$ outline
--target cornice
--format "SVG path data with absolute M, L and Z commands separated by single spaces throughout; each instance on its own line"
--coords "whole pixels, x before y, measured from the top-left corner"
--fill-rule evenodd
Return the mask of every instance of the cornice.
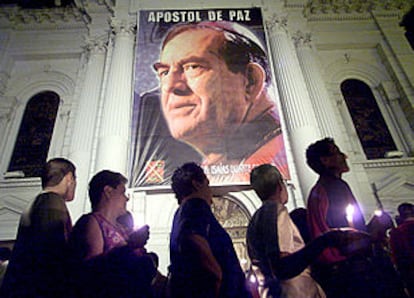
M 337 0 L 333 0 L 329 1 L 321 0 L 309 0 L 304 9 L 304 15 L 311 20 L 359 20 L 368 19 L 373 11 L 377 16 L 388 17 L 402 17 L 404 13 L 408 11 L 414 4 L 414 0 Z
M 373 160 L 362 162 L 363 167 L 366 168 L 374 168 L 395 167 L 403 167 L 414 166 L 414 158 L 399 158 L 397 159 L 383 159 Z
M 0 181 L 0 189 L 4 190 L 8 188 L 23 187 L 27 188 L 28 187 L 41 187 L 41 182 L 39 177 L 27 178 L 22 178 L 4 179 L 4 176 Z
M 38 10 L 40 9 L 24 9 L 17 7 L 0 7 L 0 23 L 8 23 L 9 26 L 18 29 L 26 29 L 34 25 L 37 29 L 38 26 L 47 28 L 54 27 L 63 27 L 67 28 L 83 26 L 87 21 L 84 14 L 77 7 L 67 7 L 49 8 Z

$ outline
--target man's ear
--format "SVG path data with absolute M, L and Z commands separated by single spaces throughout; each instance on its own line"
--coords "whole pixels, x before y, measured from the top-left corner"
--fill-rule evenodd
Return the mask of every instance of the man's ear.
M 263 90 L 265 82 L 265 72 L 264 70 L 259 64 L 250 62 L 247 66 L 245 75 L 247 80 L 246 89 L 246 99 L 251 102 L 253 102 Z
M 320 157 L 320 161 L 322 165 L 326 168 L 329 161 L 329 157 L 325 156 L 321 156 L 323 157 Z
M 71 181 L 73 181 L 71 172 L 68 173 L 64 176 L 62 180 L 63 182 L 66 186 L 67 187 L 69 187 L 73 182 Z
M 192 185 L 193 187 L 196 191 L 200 189 L 202 187 L 202 183 L 194 179 L 192 181 Z
M 103 192 L 105 195 L 105 196 L 109 197 L 113 189 L 113 188 L 107 185 L 105 187 L 104 185 Z

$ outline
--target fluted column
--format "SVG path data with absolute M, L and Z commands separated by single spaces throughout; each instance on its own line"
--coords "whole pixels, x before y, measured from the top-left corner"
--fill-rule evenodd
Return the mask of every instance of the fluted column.
M 307 88 L 294 47 L 293 43 L 288 34 L 287 29 L 287 20 L 274 15 L 267 23 L 270 40 L 271 51 L 273 58 L 277 84 L 280 95 L 280 99 L 289 138 L 295 163 L 303 198 L 307 198 L 309 192 L 311 187 L 315 182 L 316 176 L 309 168 L 306 164 L 305 151 L 309 144 L 320 138 L 320 134 L 313 108 Z
M 132 114 L 132 74 L 134 57 L 133 53 L 135 36 L 135 30 L 134 26 L 126 21 L 120 21 L 113 18 L 112 23 L 114 34 L 114 46 L 108 74 L 107 84 L 105 92 L 97 151 L 97 156 L 95 170 L 109 169 L 126 174 L 129 143 L 131 114 Z
M 324 82 L 318 62 L 318 58 L 312 46 L 310 34 L 304 34 L 298 31 L 293 37 L 295 42 L 296 50 L 299 61 L 304 77 L 314 111 L 321 134 L 324 137 L 331 136 L 329 137 L 340 138 L 340 130 L 338 127 L 335 117 L 336 114 L 334 109 Z
M 69 204 L 69 208 L 71 209 L 73 218 L 76 218 L 87 210 L 87 185 L 89 178 L 89 174 L 91 170 L 91 163 L 93 144 L 96 129 L 97 115 L 104 71 L 107 39 L 107 35 L 99 38 L 87 40 L 86 50 L 88 55 L 83 86 L 80 96 L 73 133 L 73 139 L 70 147 L 69 158 L 74 162 L 77 167 L 77 181 L 76 200 Z

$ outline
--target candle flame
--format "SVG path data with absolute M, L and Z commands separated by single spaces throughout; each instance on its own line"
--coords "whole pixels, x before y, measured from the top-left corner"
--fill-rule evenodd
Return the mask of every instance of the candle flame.
M 381 217 L 383 213 L 382 210 L 381 210 L 378 209 L 374 211 L 374 213 L 377 217 Z
M 351 222 L 352 224 L 354 212 L 355 211 L 355 207 L 351 204 L 349 204 L 346 208 L 346 218 L 350 224 Z

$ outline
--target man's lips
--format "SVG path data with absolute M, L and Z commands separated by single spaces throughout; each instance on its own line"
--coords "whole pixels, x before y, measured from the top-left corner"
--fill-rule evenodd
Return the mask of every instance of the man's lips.
M 185 102 L 173 102 L 173 103 L 169 105 L 169 112 L 175 114 L 187 114 L 189 113 L 196 108 L 196 104 Z

